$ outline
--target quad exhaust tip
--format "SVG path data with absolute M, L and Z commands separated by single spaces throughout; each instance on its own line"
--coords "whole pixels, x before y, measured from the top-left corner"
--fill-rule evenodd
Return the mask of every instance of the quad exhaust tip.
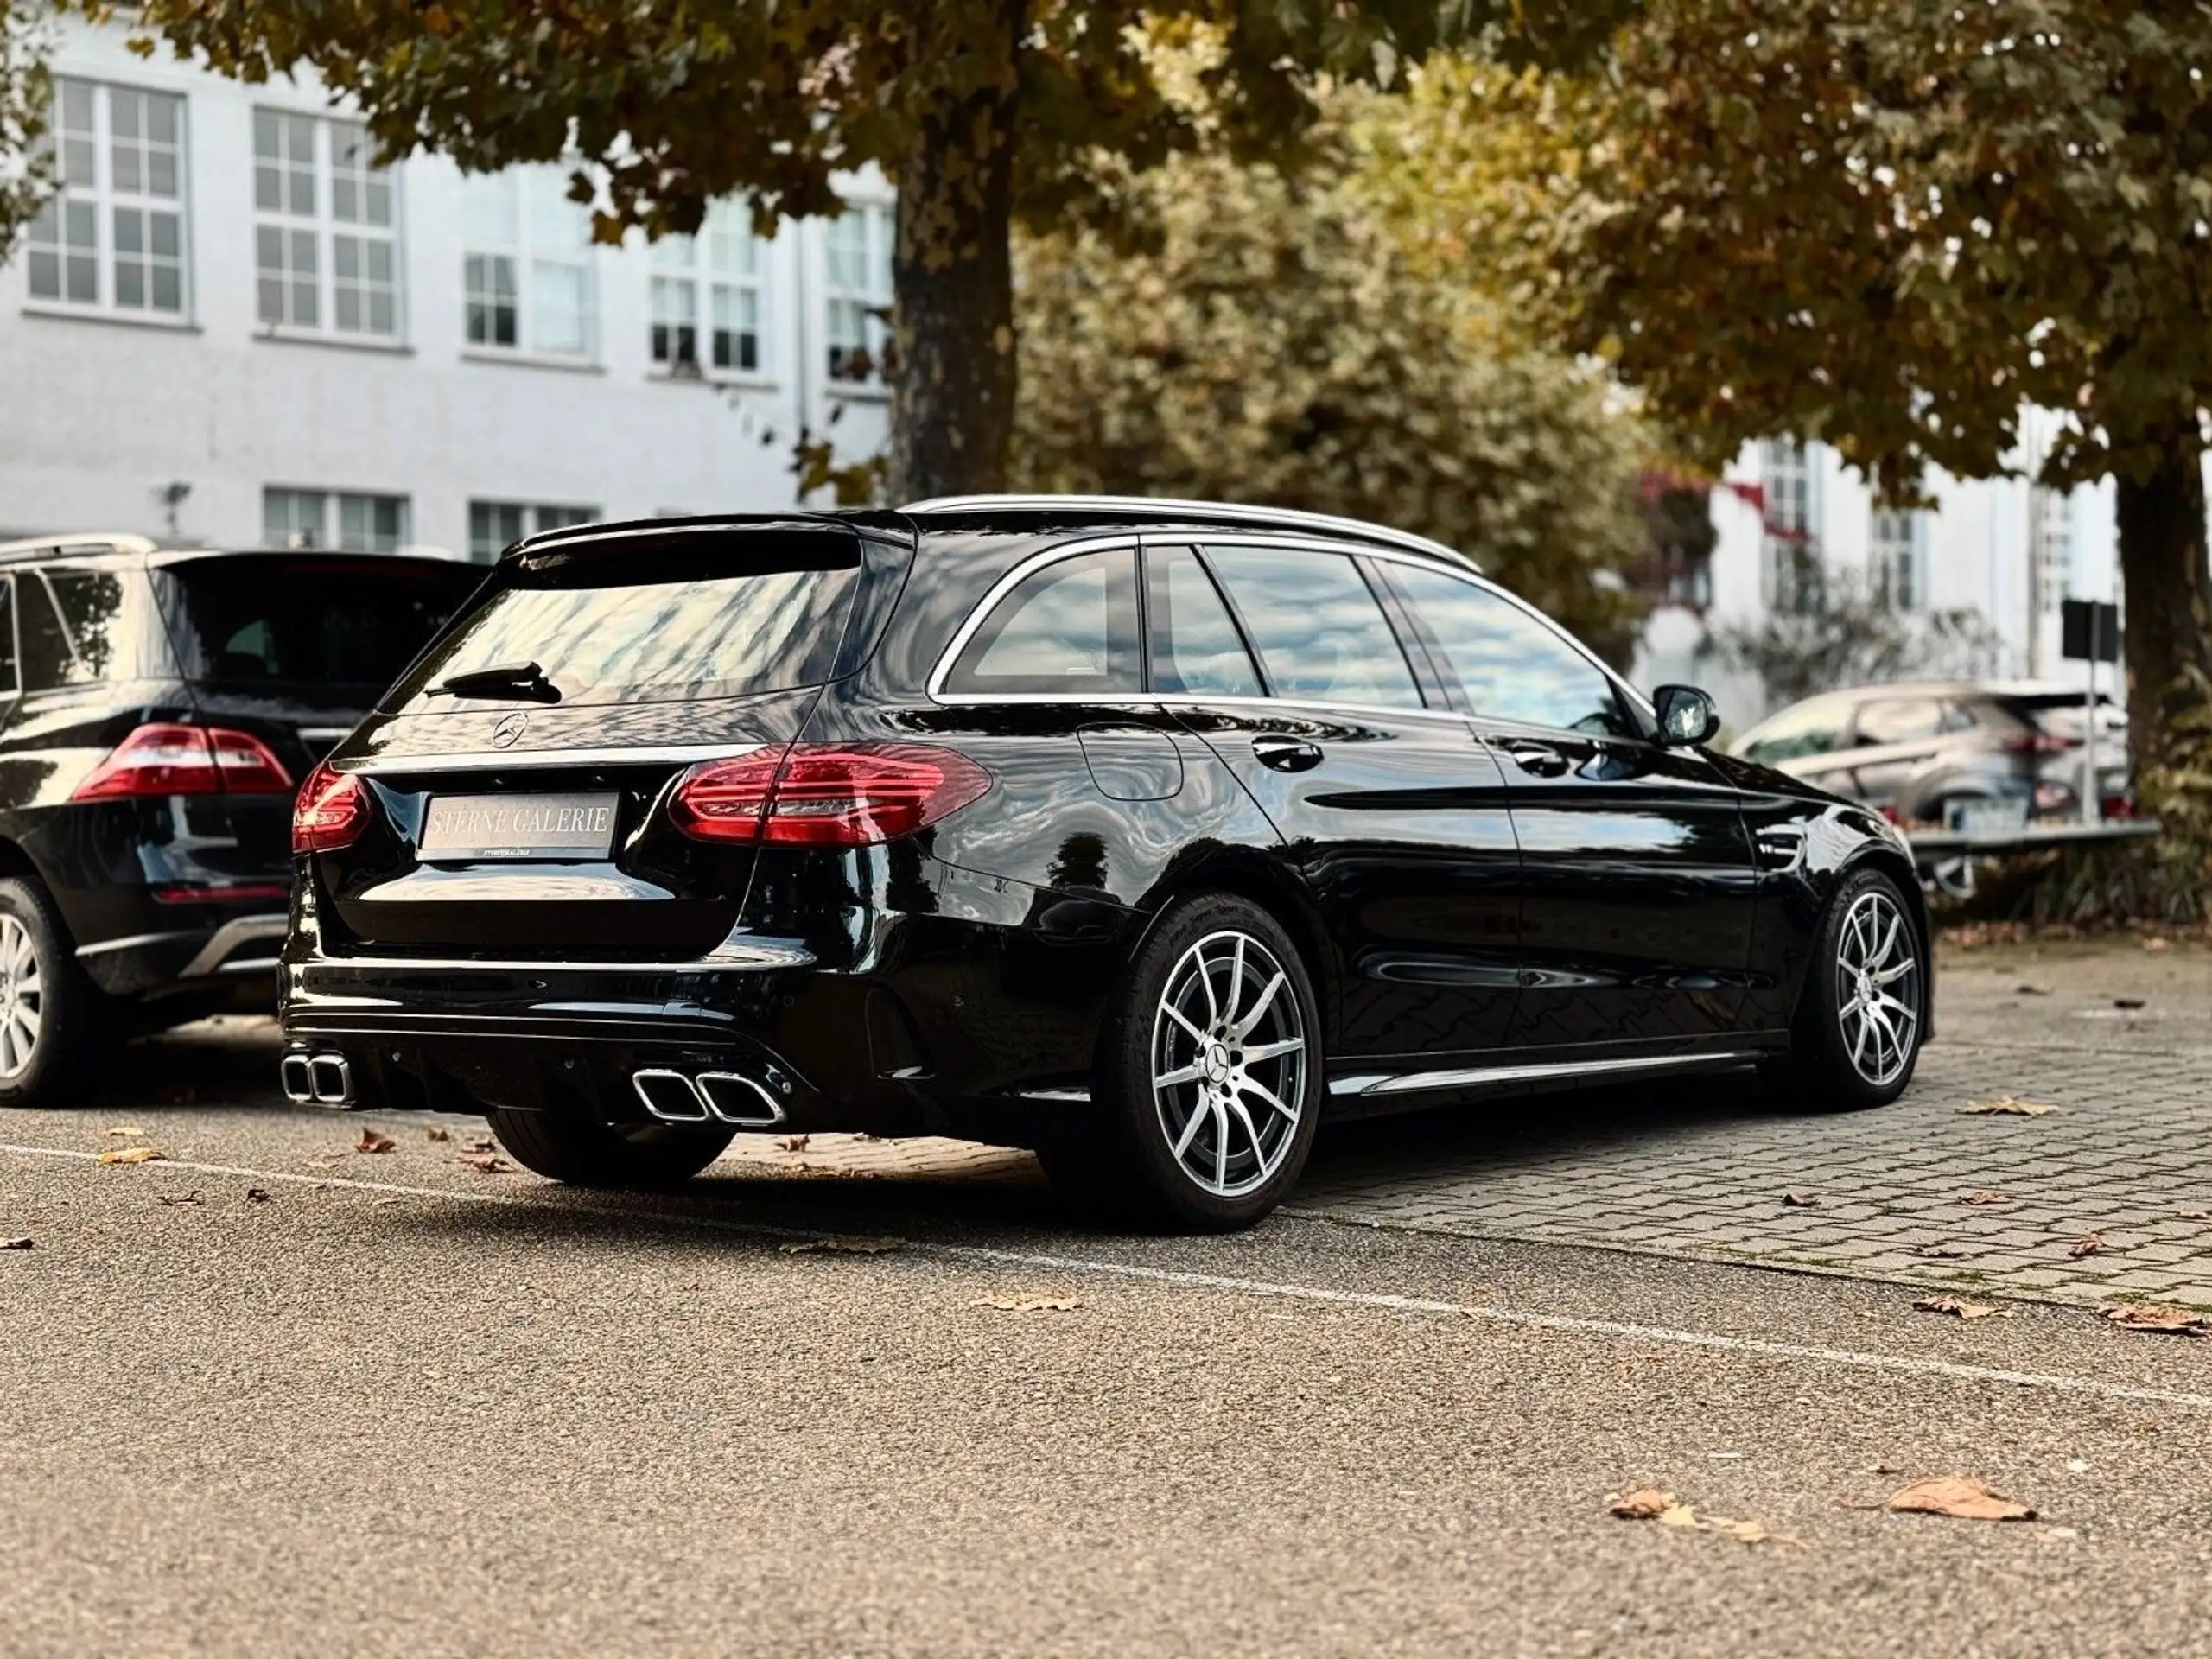
M 704 1071 L 694 1077 L 666 1068 L 643 1068 L 633 1073 L 632 1085 L 649 1114 L 661 1122 L 692 1124 L 715 1122 L 737 1128 L 766 1128 L 782 1123 L 786 1116 L 783 1106 L 760 1080 L 734 1071 Z
M 293 1103 L 340 1107 L 353 1104 L 354 1096 L 348 1062 L 342 1055 L 333 1053 L 313 1054 L 290 1053 L 282 1058 L 280 1071 L 284 1093 Z

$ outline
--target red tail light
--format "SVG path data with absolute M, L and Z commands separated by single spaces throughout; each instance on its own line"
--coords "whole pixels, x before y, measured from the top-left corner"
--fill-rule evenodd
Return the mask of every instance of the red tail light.
M 256 737 L 237 730 L 173 723 L 154 723 L 138 727 L 80 783 L 70 797 L 74 801 L 226 793 L 283 793 L 291 791 L 291 779 L 276 756 Z
M 681 832 L 700 840 L 849 848 L 887 842 L 914 833 L 983 795 L 991 781 L 981 766 L 954 752 L 921 745 L 861 743 L 849 745 L 797 745 L 779 755 L 771 751 L 697 766 L 680 783 L 671 803 L 671 817 Z
M 2080 746 L 2077 741 L 2049 733 L 2018 734 L 2005 739 L 2001 746 L 2005 752 L 2018 753 L 2057 753 L 2068 752 Z
M 326 762 L 318 766 L 302 789 L 295 804 L 291 840 L 296 855 L 340 850 L 359 840 L 368 826 L 371 807 L 367 787 L 355 774 L 338 772 Z

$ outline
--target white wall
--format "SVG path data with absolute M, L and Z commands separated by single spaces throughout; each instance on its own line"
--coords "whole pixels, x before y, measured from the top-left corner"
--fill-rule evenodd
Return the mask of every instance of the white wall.
M 649 256 L 641 240 L 597 251 L 597 360 L 572 367 L 469 355 L 463 339 L 461 174 L 443 159 L 413 157 L 397 167 L 403 276 L 400 341 L 391 346 L 272 338 L 256 320 L 251 111 L 257 106 L 321 113 L 326 106 L 312 87 L 242 86 L 161 58 L 143 61 L 124 50 L 124 31 L 67 24 L 61 35 L 56 73 L 186 97 L 188 316 L 184 327 L 55 314 L 30 305 L 24 257 L 0 268 L 0 533 L 99 529 L 167 533 L 158 492 L 175 480 L 191 484 L 176 525 L 183 537 L 247 546 L 262 539 L 262 491 L 270 485 L 409 496 L 414 540 L 466 552 L 470 499 L 589 505 L 608 518 L 773 509 L 793 505 L 789 460 L 803 410 L 818 431 L 844 405 L 834 429 L 842 458 L 859 459 L 880 447 L 887 411 L 880 391 L 829 389 L 822 368 L 820 223 L 785 225 L 769 249 L 766 373 L 741 386 L 670 379 L 648 360 Z M 849 195 L 887 200 L 880 179 L 855 180 Z

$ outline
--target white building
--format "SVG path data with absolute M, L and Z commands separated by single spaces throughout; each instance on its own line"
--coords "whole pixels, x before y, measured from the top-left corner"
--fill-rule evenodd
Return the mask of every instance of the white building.
M 1711 495 L 1717 539 L 1701 602 L 1662 604 L 1648 621 L 1634 671 L 1639 684 L 1684 680 L 1712 690 L 1729 726 L 1739 731 L 1770 710 L 1757 680 L 1726 672 L 1701 647 L 1712 628 L 1754 623 L 1771 610 L 1791 576 L 1796 545 L 1809 547 L 1830 568 L 1850 569 L 1889 592 L 1904 610 L 1919 614 L 1964 609 L 1979 613 L 1993 640 L 1980 673 L 2085 685 L 2089 665 L 2060 656 L 2060 601 L 2068 598 L 2120 601 L 2114 491 L 2110 481 L 2063 494 L 2016 480 L 1964 482 L 1940 474 L 1929 480 L 1935 506 L 1913 512 L 1881 510 L 1867 484 L 1828 447 L 1775 442 L 1746 447 Z M 2047 446 L 2056 417 L 2032 410 L 2025 416 L 2024 443 Z M 2122 696 L 2120 672 L 2107 664 L 2098 667 L 2098 686 Z
M 854 178 L 841 219 L 785 225 L 772 239 L 756 239 L 742 204 L 718 204 L 698 238 L 596 246 L 557 167 L 467 179 L 443 158 L 412 156 L 385 173 L 370 168 L 363 134 L 310 83 L 249 86 L 125 49 L 125 31 L 67 22 L 58 35 L 55 144 L 66 183 L 0 281 L 0 537 L 80 529 L 126 530 L 235 547 L 298 542 L 380 550 L 421 544 L 484 558 L 523 532 L 576 519 L 784 508 L 793 504 L 792 447 L 802 428 L 836 439 L 840 460 L 862 459 L 881 448 L 887 397 L 874 373 L 890 295 L 891 194 L 879 176 Z

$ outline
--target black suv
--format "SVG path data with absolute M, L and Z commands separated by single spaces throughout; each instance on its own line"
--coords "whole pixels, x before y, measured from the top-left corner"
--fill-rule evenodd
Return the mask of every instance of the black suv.
M 88 1081 L 105 1039 L 126 1025 L 174 1023 L 256 996 L 267 1007 L 289 887 L 288 832 L 295 788 L 486 574 L 442 560 L 374 556 L 162 550 L 141 537 L 52 538 L 0 546 L 0 1107 L 54 1102 Z
M 1753 764 L 1708 753 L 1712 703 L 1688 687 L 1640 697 L 1561 629 L 1433 543 L 1340 518 L 1186 503 L 987 497 L 875 512 L 664 522 L 549 532 L 508 551 L 486 586 L 301 792 L 293 928 L 283 956 L 283 1084 L 296 1101 L 480 1112 L 519 1162 L 575 1183 L 658 1184 L 696 1173 L 745 1126 L 957 1135 L 1036 1147 L 1057 1184 L 1171 1225 L 1231 1227 L 1262 1215 L 1297 1177 L 1319 1118 L 1601 1080 L 1762 1066 L 1801 1104 L 1877 1105 L 1904 1088 L 1929 1021 L 1926 920 L 1903 841 L 1874 814 Z

